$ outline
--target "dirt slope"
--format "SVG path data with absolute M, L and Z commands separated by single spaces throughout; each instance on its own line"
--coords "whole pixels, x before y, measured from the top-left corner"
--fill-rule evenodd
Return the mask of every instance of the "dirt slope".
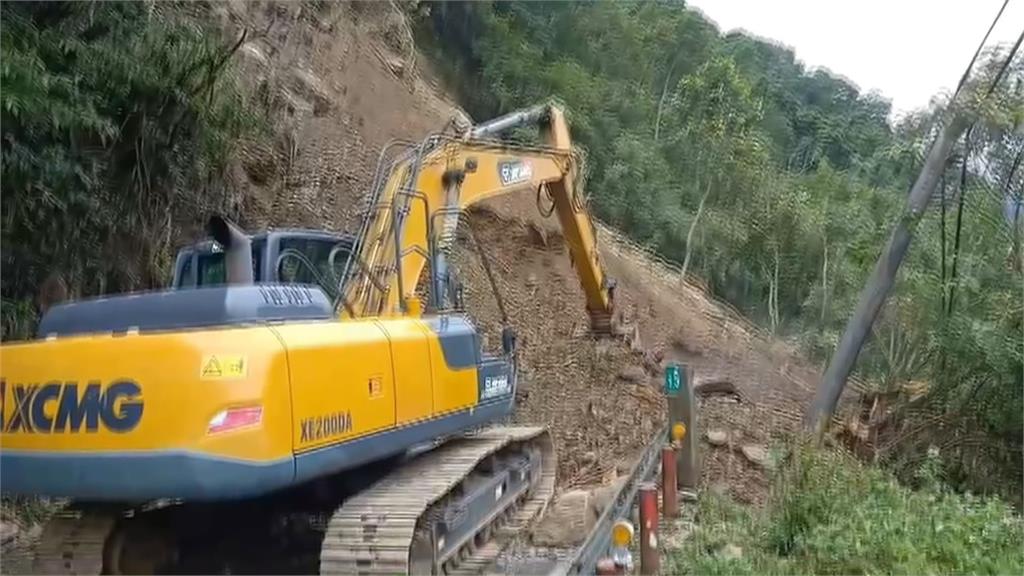
M 411 32 L 403 15 L 389 2 L 229 2 L 211 2 L 204 10 L 220 21 L 226 38 L 235 39 L 245 33 L 247 39 L 238 52 L 239 72 L 256 105 L 263 108 L 270 123 L 270 136 L 251 140 L 242 147 L 231 173 L 231 181 L 242 201 L 241 212 L 247 226 L 324 226 L 336 229 L 353 228 L 362 195 L 370 186 L 380 150 L 392 139 L 418 140 L 440 128 L 459 112 L 436 87 L 423 80 L 431 77 L 425 63 L 414 50 Z
M 490 253 L 511 322 L 520 335 L 524 381 L 516 420 L 550 425 L 560 454 L 560 485 L 565 487 L 606 482 L 627 464 L 656 428 L 664 411 L 658 357 L 694 364 L 699 378 L 726 378 L 736 386 L 743 401 L 711 396 L 702 405 L 702 427 L 732 431 L 735 442 L 764 442 L 792 429 L 809 393 L 815 374 L 784 346 L 771 340 L 691 285 L 681 284 L 673 270 L 608 230 L 601 234 L 602 255 L 610 275 L 619 281 L 619 306 L 628 321 L 639 326 L 640 343 L 632 349 L 620 342 L 595 342 L 587 333 L 582 294 L 553 221 L 541 221 L 531 195 L 499 200 L 470 218 Z M 416 53 L 407 23 L 392 3 L 300 3 L 231 2 L 212 5 L 228 36 L 234 38 L 248 27 L 249 39 L 241 50 L 243 77 L 274 119 L 272 139 L 246 145 L 233 172 L 247 226 L 305 225 L 353 229 L 362 194 L 369 188 L 379 149 L 392 139 L 419 140 L 461 114 L 432 79 L 428 65 Z M 708 450 L 705 483 L 725 483 L 741 499 L 760 501 L 765 483 L 764 473 L 727 448 Z M 477 258 L 466 250 L 458 262 L 466 282 L 468 307 L 497 346 L 500 315 Z
M 768 483 L 767 472 L 747 461 L 739 452 L 742 445 L 765 445 L 794 431 L 817 376 L 790 348 L 767 337 L 736 314 L 690 284 L 679 284 L 679 273 L 608 228 L 602 228 L 600 236 L 601 255 L 609 275 L 618 282 L 617 301 L 627 323 L 638 327 L 639 337 L 630 347 L 620 342 L 596 341 L 588 334 L 582 293 L 555 225 L 531 216 L 526 202 L 505 201 L 506 205 L 475 211 L 469 219 L 489 254 L 511 321 L 520 336 L 526 389 L 518 404 L 517 421 L 548 424 L 559 448 L 560 485 L 564 488 L 608 482 L 617 466 L 620 470 L 630 463 L 663 419 L 665 407 L 661 392 L 664 364 L 670 360 L 695 366 L 697 382 L 726 381 L 732 384 L 738 395 L 702 395 L 699 411 L 701 434 L 709 430 L 729 431 L 733 445 L 717 448 L 704 443 L 704 485 L 718 485 L 742 501 L 762 503 Z M 481 269 L 466 255 L 459 268 L 467 283 L 467 308 L 496 341 L 501 318 Z

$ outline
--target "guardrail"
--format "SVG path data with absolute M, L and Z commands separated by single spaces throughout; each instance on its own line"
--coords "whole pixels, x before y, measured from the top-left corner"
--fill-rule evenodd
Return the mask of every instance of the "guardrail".
M 598 561 L 610 555 L 612 548 L 612 529 L 615 522 L 630 517 L 641 485 L 654 477 L 661 454 L 661 449 L 668 439 L 669 430 L 667 423 L 648 445 L 626 481 L 617 493 L 614 499 L 607 507 L 597 521 L 585 541 L 577 550 L 570 563 L 566 574 L 575 575 L 596 575 Z
M 654 574 L 658 572 L 659 552 L 656 532 L 659 524 L 657 501 L 657 489 L 653 482 L 661 461 L 663 514 L 670 517 L 678 515 L 678 502 L 676 498 L 680 489 L 695 492 L 700 476 L 697 454 L 698 438 L 693 372 L 688 366 L 670 365 L 665 369 L 665 392 L 668 399 L 668 421 L 654 436 L 609 505 L 605 509 L 582 544 L 560 574 L 571 575 L 622 574 L 631 569 L 632 558 L 620 538 L 613 535 L 623 522 L 632 516 L 633 507 L 640 501 L 640 574 Z M 623 528 L 632 539 L 632 525 L 627 523 Z M 668 489 L 672 491 L 667 498 L 663 495 Z

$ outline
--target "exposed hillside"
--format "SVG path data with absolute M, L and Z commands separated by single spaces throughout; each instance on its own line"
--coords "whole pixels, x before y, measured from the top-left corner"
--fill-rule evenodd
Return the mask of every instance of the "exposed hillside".
M 695 364 L 699 377 L 731 381 L 741 400 L 716 394 L 704 400 L 705 429 L 728 433 L 727 443 L 708 452 L 705 482 L 727 484 L 740 499 L 761 502 L 766 484 L 765 471 L 738 454 L 743 444 L 761 445 L 793 430 L 816 380 L 816 366 L 807 365 L 790 345 L 763 334 L 732 309 L 709 297 L 706 290 L 680 281 L 678 271 L 607 229 L 602 236 L 602 253 L 610 274 L 620 282 L 620 308 L 641 336 L 632 348 L 593 342 L 586 333 L 581 294 L 553 225 L 541 222 L 532 197 L 500 199 L 471 217 L 494 256 L 512 322 L 521 335 L 527 386 L 516 418 L 551 425 L 560 445 L 562 486 L 607 481 L 652 431 L 662 402 L 648 383 L 658 384 L 660 365 L 668 358 Z M 244 199 L 243 217 L 250 226 L 298 224 L 350 228 L 370 182 L 380 148 L 393 139 L 418 140 L 462 114 L 417 49 L 404 4 L 230 3 L 212 5 L 229 39 L 237 37 L 244 25 L 252 34 L 241 50 L 243 78 L 273 119 L 272 139 L 246 145 L 231 178 Z M 851 307 L 851 296 L 839 297 L 840 283 L 848 294 L 857 285 L 830 259 L 828 246 L 846 234 L 828 222 L 849 219 L 828 205 L 831 197 L 861 208 L 860 216 L 883 220 L 890 209 L 875 197 L 892 197 L 885 188 L 869 189 L 868 183 L 888 183 L 905 176 L 906 164 L 880 161 L 872 168 L 852 167 L 897 137 L 912 142 L 923 130 L 906 124 L 894 135 L 882 119 L 886 104 L 827 75 L 807 75 L 792 53 L 743 37 L 727 36 L 706 54 L 695 48 L 691 58 L 666 71 L 681 78 L 666 102 L 665 146 L 681 145 L 669 131 L 713 119 L 719 109 L 709 107 L 700 118 L 683 114 L 687 95 L 699 97 L 701 81 L 736 90 L 732 95 L 744 102 L 767 80 L 756 65 L 763 60 L 786 85 L 769 89 L 768 113 L 728 138 L 738 153 L 763 130 L 790 161 L 770 187 L 776 198 L 760 208 L 788 210 L 796 206 L 780 200 L 793 189 L 804 190 L 817 206 L 816 191 L 825 190 L 825 236 L 821 240 L 826 260 L 823 295 L 805 289 L 821 266 L 807 264 L 811 275 L 775 280 L 774 313 L 779 321 L 781 281 L 804 287 L 787 295 L 805 307 Z M 640 205 L 660 171 L 630 147 L 616 146 L 614 159 L 605 158 L 598 174 L 619 175 Z M 496 328 L 498 314 L 479 269 L 464 261 L 471 309 L 488 330 Z M 652 42 L 713 42 L 718 32 L 687 12 Z M 582 141 L 610 130 L 591 109 L 573 116 Z M 733 274 L 747 253 L 717 253 L 702 235 L 703 262 L 719 259 Z M 713 214 L 728 237 L 730 214 L 738 209 L 756 222 L 764 219 L 739 204 Z M 760 185 L 706 175 L 698 165 L 690 171 L 713 187 Z M 860 248 L 835 252 L 865 267 L 870 261 Z M 721 79 L 699 61 L 707 56 L 724 66 Z M 824 127 L 845 116 L 846 134 L 830 134 Z M 485 63 L 503 83 L 509 79 L 505 64 Z M 609 94 L 614 98 L 641 101 L 646 114 L 653 103 L 639 95 Z M 421 2 L 419 13 L 438 22 L 437 6 Z M 548 85 L 552 75 L 536 79 L 544 89 L 567 90 L 572 83 Z M 814 233 L 815 214 L 792 216 Z M 650 6 L 633 12 L 634 24 L 658 10 Z M 659 226 L 677 237 L 683 224 L 674 220 Z M 607 196 L 614 188 L 604 176 L 593 184 Z M 749 265 L 746 273 L 770 275 L 771 267 Z M 820 255 L 815 251 L 783 263 L 811 262 Z M 721 293 L 713 264 L 702 270 Z M 834 93 L 852 102 L 839 107 L 824 96 Z M 747 239 L 762 249 L 780 238 Z M 875 238 L 885 228 L 872 223 L 868 237 Z M 806 246 L 810 240 L 793 237 L 783 241 Z M 780 216 L 775 231 L 787 229 L 786 216 Z M 630 21 L 609 20 L 608 27 L 628 26 Z M 609 16 L 616 12 L 603 4 L 596 12 Z M 795 113 L 789 104 L 795 93 L 801 101 Z M 505 104 L 521 100 L 522 92 L 514 91 Z M 630 47 L 629 36 L 609 40 Z M 828 322 L 840 321 L 844 314 L 832 311 Z M 775 156 L 765 166 L 787 164 Z M 527 14 L 519 6 L 505 16 Z M 492 42 L 480 56 L 501 47 Z M 605 150 L 591 142 L 592 154 Z M 647 369 L 638 382 L 638 367 Z
M 778 405 L 790 404 L 792 412 L 804 386 L 787 384 L 800 379 L 776 372 L 777 363 L 748 327 L 688 285 L 679 285 L 672 273 L 650 262 L 644 254 L 609 234 L 602 234 L 602 253 L 611 275 L 619 280 L 621 306 L 629 320 L 639 325 L 640 340 L 633 350 L 620 343 L 597 343 L 587 334 L 582 295 L 557 232 L 539 220 L 532 196 L 496 202 L 493 209 L 471 217 L 498 264 L 497 269 L 514 326 L 520 331 L 526 384 L 516 419 L 551 425 L 559 444 L 561 486 L 607 483 L 648 439 L 662 416 L 663 403 L 657 390 L 661 357 L 694 362 L 702 374 L 728 374 L 744 392 L 744 404 L 727 410 L 727 417 L 739 422 L 773 397 L 771 390 L 782 390 Z M 439 88 L 428 66 L 415 50 L 405 17 L 390 3 L 317 4 L 313 3 L 229 2 L 186 6 L 194 17 L 219 23 L 228 44 L 244 36 L 235 55 L 237 72 L 252 104 L 266 114 L 268 131 L 243 143 L 228 166 L 228 197 L 247 227 L 299 225 L 340 229 L 352 227 L 362 194 L 368 189 L 380 149 L 391 139 L 419 139 L 461 114 Z M 468 262 L 465 271 L 470 306 L 486 329 L 494 329 L 498 316 L 482 276 Z M 172 246 L 193 241 L 204 215 L 187 209 L 167 233 Z M 742 427 L 750 438 L 763 439 L 771 435 L 763 426 Z M 710 481 L 721 480 L 717 466 L 710 467 Z M 549 231 L 538 236 L 532 222 Z M 748 355 L 751 345 L 765 351 Z
M 239 75 L 270 124 L 270 137 L 244 143 L 230 174 L 230 182 L 242 200 L 241 215 L 248 226 L 322 226 L 334 229 L 354 227 L 362 193 L 369 189 L 378 156 L 387 142 L 398 139 L 419 140 L 431 131 L 441 129 L 458 111 L 429 81 L 431 77 L 422 58 L 415 51 L 406 19 L 392 4 L 384 2 L 336 3 L 294 2 L 212 2 L 207 10 L 220 21 L 226 38 L 239 38 L 245 30 L 248 39 L 239 50 Z

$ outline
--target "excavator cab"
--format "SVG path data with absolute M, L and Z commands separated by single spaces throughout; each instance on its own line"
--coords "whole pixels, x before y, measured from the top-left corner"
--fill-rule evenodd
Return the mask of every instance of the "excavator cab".
M 258 283 L 304 284 L 317 286 L 333 297 L 339 289 L 343 266 L 354 249 L 355 237 L 349 234 L 338 234 L 320 230 L 298 229 L 265 230 L 248 236 L 251 247 L 253 281 Z M 177 255 L 171 288 L 178 290 L 227 284 L 227 270 L 224 247 L 213 239 L 207 239 L 181 249 Z

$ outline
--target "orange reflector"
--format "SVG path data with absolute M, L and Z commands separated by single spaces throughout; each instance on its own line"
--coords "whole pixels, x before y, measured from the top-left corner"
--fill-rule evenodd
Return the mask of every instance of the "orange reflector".
M 686 432 L 686 425 L 680 422 L 676 422 L 672 427 L 671 432 L 671 436 L 673 441 L 678 442 L 682 440 L 685 436 Z
M 634 529 L 631 523 L 626 520 L 619 520 L 612 526 L 612 540 L 613 546 L 620 548 L 628 547 L 632 540 L 634 533 Z
M 262 406 L 251 407 L 235 408 L 224 410 L 216 414 L 211 420 L 208 429 L 208 434 L 220 433 L 245 427 L 260 425 L 262 418 Z

